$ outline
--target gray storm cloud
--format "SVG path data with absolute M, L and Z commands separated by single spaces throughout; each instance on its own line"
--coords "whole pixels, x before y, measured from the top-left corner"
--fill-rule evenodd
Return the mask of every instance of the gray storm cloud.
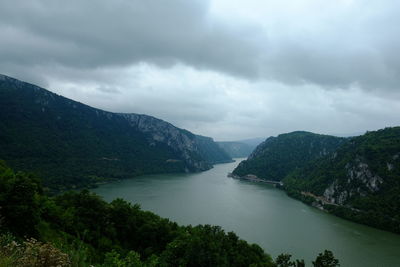
M 347 10 L 332 10 L 333 23 L 320 20 L 319 31 L 305 30 L 300 27 L 294 30 L 287 27 L 309 23 L 302 15 L 291 17 L 280 16 L 283 25 L 260 27 L 254 24 L 220 20 L 209 13 L 210 1 L 198 1 L 172 0 L 168 1 L 152 0 L 85 1 L 35 0 L 8 0 L 0 2 L 0 29 L 2 33 L 0 48 L 1 69 L 6 72 L 32 77 L 41 75 L 34 68 L 60 66 L 65 68 L 80 69 L 106 68 L 116 66 L 126 66 L 144 62 L 167 68 L 180 62 L 198 69 L 208 69 L 246 78 L 273 80 L 289 84 L 311 83 L 320 85 L 324 88 L 358 86 L 364 89 L 397 90 L 400 83 L 400 56 L 397 52 L 400 42 L 399 18 L 396 13 L 400 5 L 392 1 L 373 1 L 368 5 L 360 3 Z M 319 11 L 314 9 L 308 16 Z M 283 21 L 291 21 L 287 26 Z
M 260 53 L 260 44 L 255 41 L 259 37 L 242 38 L 241 31 L 248 30 L 229 26 L 209 18 L 207 1 L 186 1 L 182 0 L 160 1 L 153 0 L 113 1 L 20 1 L 1 1 L 0 6 L 0 28 L 2 32 L 0 51 L 1 65 L 16 64 L 23 66 L 54 64 L 72 68 L 89 68 L 130 65 L 141 62 L 152 63 L 162 67 L 168 67 L 180 62 L 202 69 L 211 69 L 249 77 L 256 77 L 257 70 L 256 65 L 257 57 Z

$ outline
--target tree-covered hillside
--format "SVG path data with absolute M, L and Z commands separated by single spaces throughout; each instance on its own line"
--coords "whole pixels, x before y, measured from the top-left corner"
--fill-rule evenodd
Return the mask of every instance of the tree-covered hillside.
M 284 179 L 286 189 L 293 195 L 305 199 L 299 192 L 308 192 L 321 197 L 324 201 L 317 204 L 340 216 L 359 222 L 395 232 L 400 233 L 400 126 L 367 133 L 361 136 L 352 138 L 341 146 L 332 154 L 310 163 L 305 167 L 294 172 Z M 316 199 L 308 197 L 308 201 L 312 202 Z M 334 205 L 326 205 L 329 203 Z
M 247 160 L 242 162 L 234 171 L 234 175 L 243 176 L 249 174 L 254 174 L 263 179 L 283 181 L 284 189 L 292 196 L 337 215 L 354 221 L 394 232 L 400 233 L 400 127 L 394 127 L 372 132 L 368 132 L 364 135 L 350 138 L 341 138 L 304 132 L 295 132 L 269 138 L 256 149 Z
M 240 239 L 233 233 L 225 233 L 220 227 L 207 225 L 182 227 L 173 222 L 162 218 L 150 212 L 142 211 L 138 205 L 131 205 L 120 198 L 108 203 L 88 191 L 66 193 L 53 198 L 45 196 L 39 182 L 32 177 L 21 173 L 15 173 L 0 161 L 0 214 L 1 218 L 0 241 L 5 242 L 5 233 L 10 233 L 15 236 L 16 240 L 22 240 L 26 237 L 32 237 L 43 242 L 51 243 L 66 253 L 75 266 L 88 266 L 92 264 L 110 263 L 101 266 L 141 266 L 139 265 L 113 265 L 111 262 L 135 260 L 149 266 L 248 266 L 252 264 L 259 266 L 274 266 L 271 258 L 256 244 L 251 245 Z M 0 254 L 0 262 L 5 251 L 1 245 Z
M 249 244 L 232 232 L 227 233 L 218 226 L 203 225 L 195 226 L 182 226 L 149 212 L 141 210 L 138 205 L 133 205 L 121 199 L 117 199 L 108 204 L 98 196 L 86 190 L 81 192 L 70 192 L 54 197 L 49 197 L 45 195 L 38 179 L 20 172 L 16 173 L 0 161 L 0 266 L 9 267 L 19 266 L 23 267 L 34 266 L 39 267 L 62 266 L 138 267 L 201 266 L 272 266 L 280 267 L 291 266 L 304 267 L 304 261 L 296 261 L 301 265 L 290 265 L 290 255 L 280 255 L 275 263 L 257 244 Z M 317 257 L 316 261 L 334 260 L 330 253 L 325 252 Z M 336 265 L 313 265 L 316 266 L 337 266 Z
M 335 150 L 339 146 L 347 139 L 332 136 L 316 134 L 308 132 L 298 131 L 293 133 L 282 134 L 276 137 L 272 137 L 268 138 L 256 148 L 254 152 L 250 155 L 248 159 L 240 163 L 238 167 L 232 173 L 239 176 L 244 176 L 248 174 L 252 174 L 264 179 L 277 181 L 281 180 L 292 171 L 303 166 L 310 161 L 328 154 Z
M 177 128 L 167 122 L 145 115 L 112 113 L 93 108 L 57 95 L 44 89 L 0 74 L 0 157 L 8 162 L 11 166 L 21 170 L 32 171 L 45 178 L 44 184 L 53 189 L 61 190 L 67 188 L 81 187 L 109 179 L 131 177 L 147 173 L 190 172 L 206 170 L 212 167 L 211 163 L 215 162 L 214 158 L 207 158 L 207 148 L 201 147 L 202 143 L 197 141 L 196 136 L 188 131 Z

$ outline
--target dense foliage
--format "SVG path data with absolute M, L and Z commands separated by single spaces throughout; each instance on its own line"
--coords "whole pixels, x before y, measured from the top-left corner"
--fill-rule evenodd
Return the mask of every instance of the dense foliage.
M 230 160 L 229 156 L 224 153 L 210 138 L 205 141 L 198 141 L 195 135 L 187 131 L 175 127 L 158 119 L 142 115 L 159 127 L 152 125 L 141 125 L 146 129 L 155 131 L 150 133 L 131 125 L 128 114 L 117 114 L 96 109 L 54 94 L 42 88 L 7 77 L 0 75 L 0 157 L 15 169 L 33 172 L 44 178 L 43 184 L 53 190 L 60 190 L 83 187 L 107 180 L 123 178 L 152 173 L 162 173 L 196 171 L 206 170 L 212 167 L 210 163 Z M 171 128 L 175 131 L 169 135 L 179 140 L 185 140 L 178 145 L 165 140 L 163 135 Z M 205 147 L 197 147 L 204 143 Z
M 232 232 L 226 233 L 218 226 L 203 225 L 183 227 L 150 212 L 142 211 L 138 205 L 133 205 L 121 199 L 117 199 L 108 204 L 98 196 L 86 190 L 79 192 L 70 192 L 54 197 L 45 196 L 38 180 L 31 176 L 20 172 L 15 173 L 0 160 L 0 266 L 39 266 L 86 266 L 121 267 L 215 266 L 269 266 L 284 267 L 290 261 L 278 260 L 286 257 L 280 255 L 275 263 L 257 244 L 249 244 Z
M 326 209 L 339 216 L 376 227 L 400 233 L 400 126 L 367 133 L 361 136 L 353 138 L 337 149 L 334 154 L 309 163 L 307 166 L 292 173 L 284 180 L 286 189 L 295 196 L 302 198 L 297 192 L 303 191 L 310 192 L 316 195 L 323 195 L 326 189 L 330 186 L 335 190 L 333 197 L 336 205 L 325 205 Z
M 87 191 L 66 193 L 53 198 L 44 196 L 38 182 L 28 175 L 14 172 L 1 163 L 0 168 L 0 193 L 1 231 L 13 233 L 17 238 L 34 237 L 44 242 L 52 242 L 62 249 L 76 253 L 77 247 L 82 254 L 78 260 L 84 260 L 88 263 L 99 263 L 132 257 L 128 252 L 135 251 L 140 257 L 140 261 L 157 263 L 161 266 L 248 266 L 253 263 L 259 266 L 273 266 L 270 257 L 257 245 L 251 245 L 240 239 L 233 232 L 225 233 L 220 227 L 207 225 L 192 227 L 183 227 L 160 217 L 150 212 L 142 211 L 138 205 L 132 205 L 119 198 L 108 204 L 96 195 Z
M 311 160 L 321 157 L 337 149 L 337 147 L 346 140 L 343 138 L 298 131 L 280 135 L 276 137 L 271 137 L 258 146 L 254 152 L 250 155 L 249 159 L 242 162 L 239 165 L 232 173 L 236 175 L 241 176 L 252 174 L 264 179 L 277 181 L 281 180 L 292 171 L 305 165 Z
M 317 257 L 315 261 L 312 262 L 314 266 L 315 267 L 335 267 L 339 265 L 339 261 L 335 258 L 334 257 L 332 252 L 327 250 L 325 250 L 324 253 L 320 253 Z

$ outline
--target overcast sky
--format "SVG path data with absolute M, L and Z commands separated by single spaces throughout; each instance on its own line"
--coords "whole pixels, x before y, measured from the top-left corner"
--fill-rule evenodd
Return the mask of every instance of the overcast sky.
M 400 15 L 400 1 L 386 0 L 182 0 L 68 0 L 1 0 L 0 5 L 0 72 L 44 87 L 54 92 L 92 106 L 114 112 L 143 113 L 163 119 L 195 133 L 210 136 L 217 140 L 236 140 L 254 137 L 266 137 L 296 130 L 304 130 L 328 134 L 354 134 L 400 124 Z

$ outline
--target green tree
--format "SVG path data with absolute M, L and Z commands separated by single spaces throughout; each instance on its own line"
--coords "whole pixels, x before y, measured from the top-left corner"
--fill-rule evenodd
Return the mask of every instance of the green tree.
M 325 250 L 324 253 L 319 253 L 315 261 L 312 262 L 314 267 L 335 267 L 340 266 L 339 261 L 339 260 L 335 258 L 332 252 L 328 250 Z
M 15 174 L 12 170 L 5 166 L 4 162 L 0 162 L 0 214 L 3 230 L 8 230 L 20 237 L 26 236 L 35 237 L 37 236 L 36 226 L 40 220 L 39 201 L 42 193 L 39 181 L 30 175 L 19 172 Z
M 291 257 L 291 255 L 289 254 L 280 254 L 275 261 L 277 267 L 305 267 L 305 264 L 304 260 L 300 260 L 296 259 L 296 261 L 290 261 Z
M 274 266 L 274 265 L 269 255 L 265 254 L 263 250 L 258 246 L 254 244 L 250 246 L 246 241 L 240 239 L 233 233 L 226 234 L 219 226 L 200 225 L 195 227 L 187 227 L 173 242 L 169 243 L 165 251 L 161 255 L 160 260 L 163 266 L 249 266 L 253 264 L 253 266 Z

